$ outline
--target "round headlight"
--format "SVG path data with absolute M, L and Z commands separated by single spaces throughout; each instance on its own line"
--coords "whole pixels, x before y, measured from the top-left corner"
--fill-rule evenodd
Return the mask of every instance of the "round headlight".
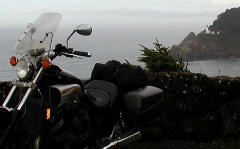
M 31 62 L 30 64 L 27 60 L 23 59 L 19 61 L 18 62 L 16 66 L 16 71 L 17 75 L 20 80 L 24 80 L 26 79 L 31 75 L 32 71 L 31 66 L 32 68 Z

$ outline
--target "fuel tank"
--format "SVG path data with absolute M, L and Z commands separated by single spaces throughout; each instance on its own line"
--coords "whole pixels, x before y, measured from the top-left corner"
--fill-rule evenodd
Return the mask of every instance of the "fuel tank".
M 55 65 L 53 65 L 45 71 L 43 76 L 43 80 L 46 80 L 49 85 L 50 87 L 50 85 L 59 84 L 78 84 L 83 88 L 84 85 L 82 80 L 78 77 L 74 75 L 70 72 L 62 69 Z

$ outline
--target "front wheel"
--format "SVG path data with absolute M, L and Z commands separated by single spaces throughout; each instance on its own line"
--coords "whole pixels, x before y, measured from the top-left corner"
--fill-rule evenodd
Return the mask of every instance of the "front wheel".
M 51 148 L 47 146 L 47 142 L 40 136 L 39 136 L 35 138 L 34 145 L 34 149 L 48 149 Z
M 34 149 L 41 149 L 41 137 L 40 136 L 36 138 L 34 144 Z

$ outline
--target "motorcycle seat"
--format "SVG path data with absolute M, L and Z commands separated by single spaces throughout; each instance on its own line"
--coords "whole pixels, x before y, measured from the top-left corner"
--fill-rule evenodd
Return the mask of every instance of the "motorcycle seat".
M 113 84 L 112 83 L 100 80 L 91 80 L 85 87 L 85 93 L 89 99 L 91 103 L 97 107 L 102 108 L 106 108 L 106 107 L 110 108 L 113 106 L 117 99 L 118 95 L 118 91 L 117 87 Z

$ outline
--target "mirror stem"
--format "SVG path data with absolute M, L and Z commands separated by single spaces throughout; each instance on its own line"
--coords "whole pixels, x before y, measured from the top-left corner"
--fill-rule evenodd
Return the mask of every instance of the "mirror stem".
M 68 42 L 69 40 L 76 31 L 75 29 L 67 39 L 66 43 L 67 45 L 67 49 L 68 47 Z

